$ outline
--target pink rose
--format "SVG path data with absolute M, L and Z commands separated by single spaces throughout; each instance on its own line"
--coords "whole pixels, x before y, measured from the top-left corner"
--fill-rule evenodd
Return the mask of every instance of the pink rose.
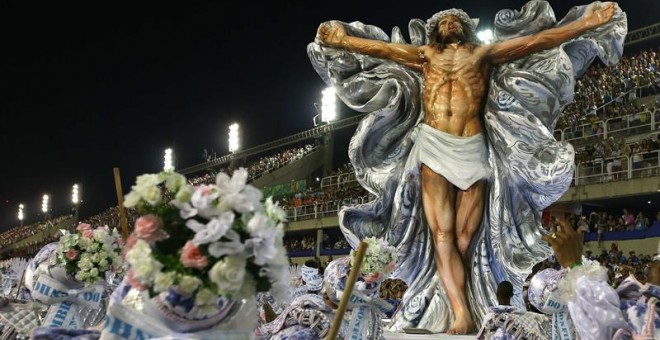
M 127 279 L 130 285 L 134 288 L 138 289 L 139 291 L 143 291 L 147 289 L 140 281 L 134 278 L 134 275 L 132 270 L 129 270 L 128 272 Z
M 83 237 L 88 238 L 92 238 L 93 236 L 93 230 L 91 229 L 84 229 L 82 232 Z
M 161 229 L 162 225 L 162 221 L 156 216 L 150 214 L 138 218 L 135 224 L 135 235 L 139 238 L 144 240 L 148 242 L 154 242 L 162 240 L 168 237 L 167 233 Z
M 74 249 L 69 249 L 66 254 L 66 257 L 70 260 L 75 260 L 78 256 L 78 251 L 77 251 Z
M 80 223 L 76 229 L 79 231 L 92 230 L 91 225 L 89 224 L 84 223 Z
M 180 260 L 184 267 L 191 268 L 202 269 L 207 266 L 208 262 L 207 258 L 202 254 L 198 247 L 197 247 L 189 240 L 185 245 L 182 252 Z

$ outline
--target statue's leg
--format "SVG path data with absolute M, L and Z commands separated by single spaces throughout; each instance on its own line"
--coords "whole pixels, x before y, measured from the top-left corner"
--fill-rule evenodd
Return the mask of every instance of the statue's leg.
M 424 211 L 435 245 L 437 270 L 447 293 L 455 319 L 448 332 L 454 334 L 465 333 L 473 329 L 473 323 L 467 306 L 464 288 L 465 284 L 465 271 L 456 244 L 455 221 L 455 210 L 456 190 L 455 186 L 442 176 L 423 165 L 422 170 L 422 198 Z
M 465 264 L 467 257 L 467 251 L 474 235 L 479 228 L 482 222 L 483 211 L 485 202 L 485 181 L 482 180 L 475 183 L 465 191 L 459 190 L 457 194 L 456 205 L 456 229 L 458 249 Z

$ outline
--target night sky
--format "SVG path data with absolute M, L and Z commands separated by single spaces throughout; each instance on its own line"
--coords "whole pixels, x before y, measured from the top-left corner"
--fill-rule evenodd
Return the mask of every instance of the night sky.
M 200 163 L 203 149 L 214 150 L 223 156 L 227 150 L 227 126 L 233 122 L 240 122 L 244 147 L 251 147 L 313 127 L 314 102 L 318 102 L 324 85 L 309 63 L 305 47 L 313 40 L 318 25 L 325 20 L 359 21 L 379 26 L 389 33 L 393 26 L 399 26 L 405 31 L 410 18 L 426 19 L 439 10 L 457 6 L 482 20 L 479 29 L 488 28 L 497 10 L 505 8 L 519 9 L 526 1 L 358 1 L 223 1 L 133 2 L 13 1 L 1 0 L 0 6 L 0 151 L 2 168 L 0 178 L 0 230 L 17 226 L 17 204 L 27 204 L 27 222 L 36 221 L 44 192 L 52 196 L 54 215 L 70 209 L 70 194 L 73 183 L 81 183 L 83 192 L 82 216 L 89 216 L 116 204 L 112 172 L 113 166 L 121 169 L 125 194 L 138 174 L 159 171 L 162 167 L 163 149 L 173 147 L 178 169 Z M 655 0 L 626 0 L 619 3 L 627 11 L 630 30 L 655 23 L 660 4 Z M 561 19 L 570 7 L 588 1 L 551 1 L 557 17 Z

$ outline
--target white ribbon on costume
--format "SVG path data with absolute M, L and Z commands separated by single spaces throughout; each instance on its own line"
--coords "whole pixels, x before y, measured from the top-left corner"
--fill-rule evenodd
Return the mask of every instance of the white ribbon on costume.
M 380 320 L 380 315 L 385 314 L 393 308 L 393 305 L 382 299 L 377 297 L 370 297 L 363 293 L 358 291 L 353 291 L 349 300 L 349 304 L 354 308 L 351 314 L 351 320 L 348 326 L 346 339 L 355 340 L 365 339 L 368 323 L 364 322 L 367 316 L 367 312 L 371 312 L 374 313 L 377 320 Z

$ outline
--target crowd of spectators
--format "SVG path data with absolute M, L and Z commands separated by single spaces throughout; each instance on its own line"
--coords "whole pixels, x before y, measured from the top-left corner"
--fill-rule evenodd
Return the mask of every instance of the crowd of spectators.
M 292 252 L 309 251 L 315 248 L 316 242 L 314 236 L 305 236 L 303 237 L 296 237 L 286 238 L 284 241 L 284 245 L 288 252 Z
M 654 218 L 646 216 L 642 210 L 635 212 L 630 209 L 624 208 L 620 214 L 615 214 L 610 211 L 594 211 L 587 215 L 580 216 L 576 214 L 571 214 L 567 219 L 575 230 L 587 232 L 596 232 L 599 234 L 604 234 L 608 232 L 624 231 L 643 230 L 650 228 L 660 228 L 660 212 L 659 210 Z M 549 224 L 544 227 L 549 228 L 556 224 L 556 218 L 552 217 Z
M 575 163 L 582 165 L 583 170 L 579 175 L 585 177 L 592 177 L 593 180 L 601 182 L 621 179 L 626 178 L 626 174 L 628 170 L 632 170 L 634 178 L 640 177 L 655 176 L 660 174 L 659 160 L 658 153 L 660 150 L 660 144 L 657 133 L 647 138 L 628 143 L 622 138 L 616 141 L 614 137 L 610 137 L 606 140 L 597 140 L 595 143 L 586 145 L 583 149 L 577 149 L 576 154 Z
M 275 154 L 262 157 L 246 165 L 242 166 L 248 170 L 249 180 L 255 179 L 267 173 L 271 172 L 302 158 L 314 150 L 314 146 L 311 144 L 307 144 L 303 146 L 292 148 L 279 152 Z M 231 166 L 212 171 L 211 171 L 202 175 L 188 179 L 189 183 L 193 185 L 198 185 L 215 183 L 217 172 L 223 172 L 231 175 L 236 168 Z
M 660 76 L 657 67 L 659 57 L 656 50 L 646 50 L 631 56 L 624 56 L 619 63 L 611 67 L 606 67 L 602 65 L 594 65 L 576 82 L 574 102 L 566 107 L 557 125 L 558 129 L 582 125 L 590 119 L 601 120 L 625 114 L 628 110 L 605 110 L 597 111 L 597 108 L 604 104 L 614 101 L 620 104 L 631 102 L 636 99 L 634 88 L 646 88 L 649 93 L 655 93 L 660 86 Z
M 651 255 L 647 254 L 638 254 L 634 251 L 629 251 L 627 255 L 620 251 L 616 243 L 611 243 L 609 250 L 603 249 L 599 255 L 594 254 L 588 249 L 584 251 L 584 257 L 592 261 L 596 261 L 607 269 L 610 284 L 615 288 L 629 275 L 634 275 L 636 279 L 642 283 L 646 283 L 649 273 L 650 266 L 653 261 L 653 257 L 658 254 Z M 550 258 L 537 264 L 532 270 L 532 274 L 529 275 L 528 280 L 535 274 L 540 271 L 548 268 L 552 268 L 559 270 L 561 267 L 553 255 Z
M 323 239 L 321 245 L 323 249 L 331 249 L 335 250 L 344 249 L 348 249 L 351 247 L 346 240 L 341 234 L 337 235 L 331 235 L 327 233 L 323 233 Z
M 27 225 L 16 227 L 4 232 L 0 236 L 0 249 L 20 241 L 31 236 L 36 235 L 42 233 L 46 230 L 66 219 L 73 217 L 70 215 L 61 215 L 63 216 L 58 216 L 47 221 L 42 221 Z

